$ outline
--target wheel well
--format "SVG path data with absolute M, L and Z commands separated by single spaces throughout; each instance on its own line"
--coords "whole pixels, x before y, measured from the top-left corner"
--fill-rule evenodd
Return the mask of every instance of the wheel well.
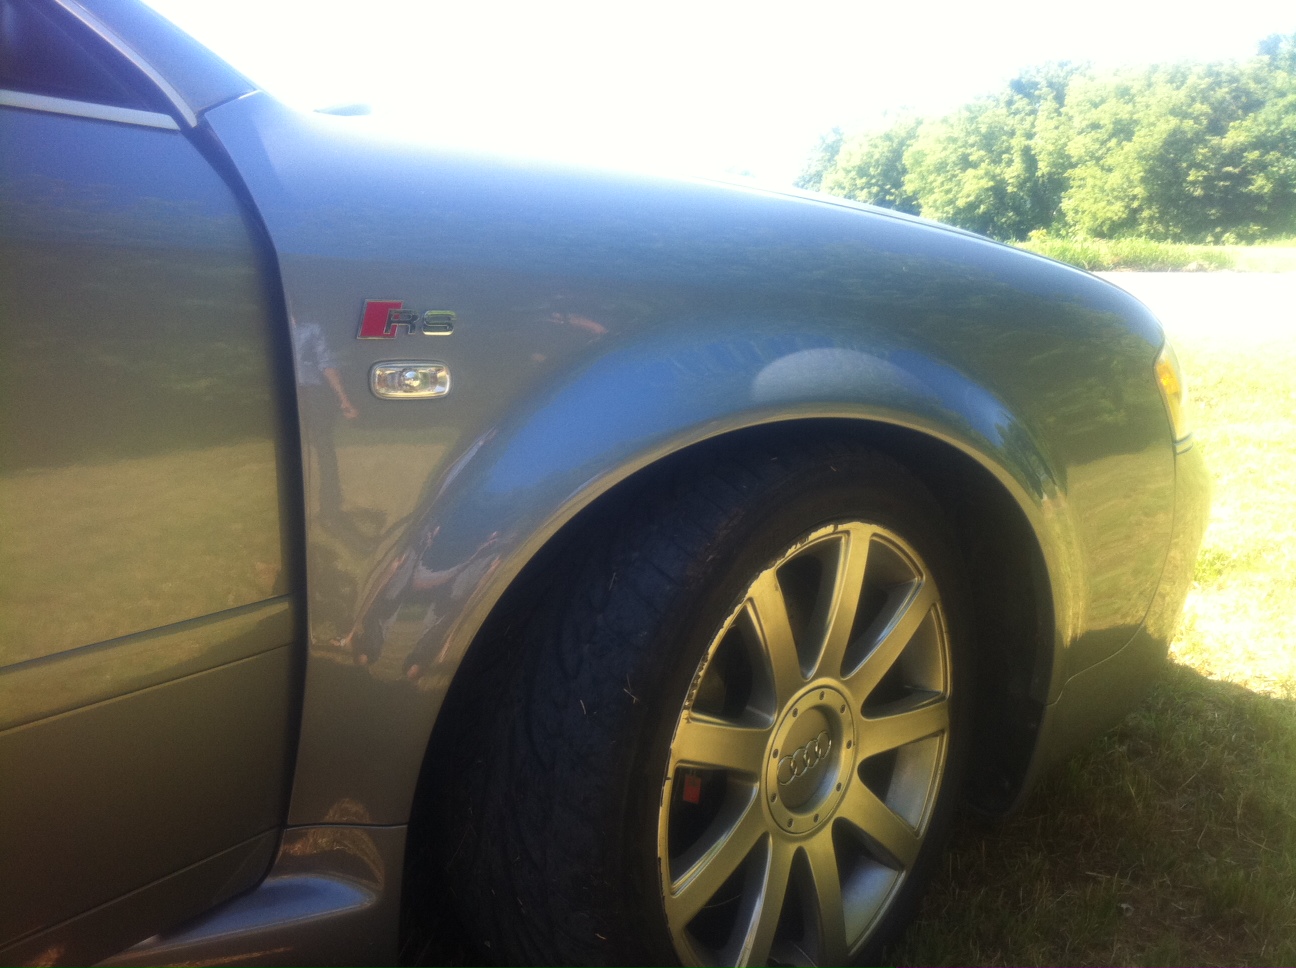
M 671 474 L 681 461 L 705 461 L 720 448 L 736 446 L 758 448 L 785 435 L 821 434 L 867 446 L 899 461 L 925 484 L 945 510 L 956 547 L 965 562 L 977 654 L 976 725 L 967 796 L 975 809 L 998 814 L 1010 808 L 1020 792 L 1040 724 L 1042 685 L 1047 683 L 1053 661 L 1051 600 L 1041 551 L 1025 516 L 1005 488 L 983 467 L 948 444 L 914 431 L 883 424 L 841 420 L 815 420 L 780 423 L 731 433 L 693 445 L 631 475 L 595 500 L 561 528 L 519 574 L 494 608 L 469 648 L 448 693 L 429 744 L 411 818 L 411 854 L 434 848 L 431 831 L 421 830 L 419 805 L 431 793 L 433 765 L 448 747 L 474 739 L 459 734 L 457 711 L 482 700 L 491 677 L 484 673 L 519 649 L 519 633 L 547 590 L 561 585 L 563 572 L 580 561 L 583 536 L 592 528 L 615 526 L 619 510 Z
M 968 580 L 977 665 L 975 734 L 968 775 L 967 798 L 973 807 L 988 814 L 1003 814 L 1013 807 L 1022 791 L 1042 720 L 1044 699 L 1054 665 L 1054 619 L 1047 571 L 1039 544 L 1025 515 L 1005 487 L 973 459 L 949 445 L 920 433 L 884 425 L 871 425 L 859 433 L 869 445 L 892 456 L 923 481 L 947 513 Z

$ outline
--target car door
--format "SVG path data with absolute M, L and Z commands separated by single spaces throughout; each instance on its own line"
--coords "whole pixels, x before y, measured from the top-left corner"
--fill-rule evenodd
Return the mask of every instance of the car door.
M 96 960 L 255 883 L 270 862 L 285 811 L 296 702 L 296 565 L 290 537 L 295 476 L 284 456 L 288 408 L 276 365 L 286 336 L 255 227 L 235 195 L 128 59 L 61 7 L 20 0 L 0 1 L 0 619 L 0 963 Z

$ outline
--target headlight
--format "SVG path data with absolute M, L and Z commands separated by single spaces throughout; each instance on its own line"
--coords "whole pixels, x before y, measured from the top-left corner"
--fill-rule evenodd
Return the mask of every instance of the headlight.
M 1176 443 L 1184 441 L 1191 435 L 1188 388 L 1173 348 L 1167 340 L 1155 362 L 1155 369 L 1158 385 L 1162 393 L 1170 420 L 1173 436 Z

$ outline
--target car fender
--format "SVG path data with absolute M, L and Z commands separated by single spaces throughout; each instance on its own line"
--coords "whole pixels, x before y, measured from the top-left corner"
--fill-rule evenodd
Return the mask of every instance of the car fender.
M 441 153 L 362 135 L 345 120 L 301 116 L 258 93 L 208 111 L 204 120 L 239 172 L 274 245 L 296 343 L 302 440 L 310 639 L 305 700 L 290 823 L 405 823 L 425 748 L 450 679 L 485 619 L 523 567 L 567 521 L 623 479 L 667 455 L 724 433 L 800 419 L 838 419 L 906 427 L 960 450 L 1000 481 L 1030 523 L 1049 572 L 1058 654 L 1086 652 L 1082 665 L 1120 648 L 1150 602 L 1168 541 L 1169 519 L 1148 518 L 1147 556 L 1157 559 L 1146 587 L 1126 587 L 1101 616 L 1085 577 L 1111 556 L 1110 525 L 1087 526 L 1094 513 L 1118 517 L 1123 492 L 1160 494 L 1173 486 L 1173 453 L 1164 441 L 1165 414 L 1149 372 L 1161 329 L 1131 298 L 1083 273 L 913 220 L 699 183 L 678 183 Z M 437 360 L 450 371 L 450 393 L 442 400 L 379 400 L 366 387 L 371 366 L 385 360 Z M 454 316 L 454 333 L 431 338 L 398 330 L 390 339 L 356 339 L 368 300 Z M 355 412 L 344 420 L 323 380 L 307 380 L 303 326 L 317 327 Z M 997 354 L 991 331 L 1030 344 L 1032 353 Z M 1058 662 L 1039 699 L 1054 699 L 1068 670 Z

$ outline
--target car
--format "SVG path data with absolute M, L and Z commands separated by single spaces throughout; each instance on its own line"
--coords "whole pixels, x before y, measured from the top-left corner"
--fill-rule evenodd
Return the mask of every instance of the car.
M 1158 673 L 1186 594 L 1209 500 L 1180 370 L 1156 318 L 1124 291 L 1076 269 L 925 220 L 822 196 L 568 166 L 403 141 L 363 119 L 291 110 L 134 0 L 0 0 L 3 446 L 0 450 L 0 777 L 1 962 L 32 964 L 392 963 L 460 937 L 467 958 L 523 963 L 834 964 L 875 961 L 912 915 L 960 805 L 998 816 L 1020 803 L 1044 769 L 1124 717 Z

